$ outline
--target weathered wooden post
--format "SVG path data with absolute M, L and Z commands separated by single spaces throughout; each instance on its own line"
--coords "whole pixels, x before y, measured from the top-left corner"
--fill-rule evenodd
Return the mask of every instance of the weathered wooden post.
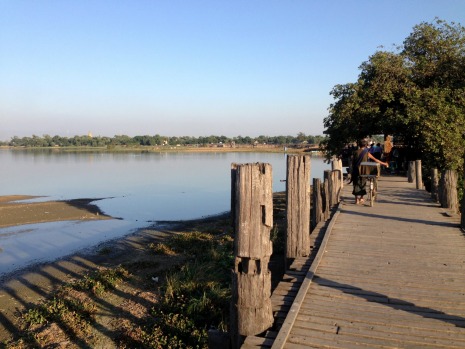
M 415 161 L 409 161 L 408 164 L 408 170 L 407 174 L 408 180 L 409 183 L 413 183 L 416 177 L 415 170 Z
M 292 258 L 308 256 L 310 252 L 310 240 L 309 236 L 310 232 L 310 172 L 311 164 L 309 155 L 287 155 L 286 191 L 287 219 L 286 250 L 286 260 Z
M 329 208 L 333 207 L 335 203 L 335 184 L 336 184 L 334 180 L 333 171 L 331 170 L 325 170 L 324 173 L 324 179 L 328 181 L 328 195 L 327 199 L 328 199 Z
M 438 182 L 439 184 L 438 170 L 437 168 L 433 168 L 432 170 L 431 168 L 431 197 L 434 202 L 438 202 L 439 200 L 438 194 L 439 190 L 439 187 Z
M 440 184 L 440 188 L 441 192 L 439 196 L 441 205 L 441 207 L 449 209 L 452 213 L 458 213 L 458 206 L 457 183 L 457 175 L 456 171 L 452 170 L 444 170 L 441 175 Z
M 464 231 L 465 229 L 465 193 L 462 198 L 462 203 L 461 220 L 461 226 Z M 462 184 L 465 192 L 465 167 L 464 165 L 464 171 L 463 182 Z M 465 164 L 465 160 L 464 158 L 464 162 Z
M 343 172 L 342 161 L 341 159 L 333 158 L 331 161 L 331 166 L 333 171 L 338 171 L 339 176 L 338 180 L 340 184 L 340 187 L 342 190 L 343 186 Z
M 327 220 L 329 217 L 330 206 L 329 199 L 330 195 L 329 190 L 329 180 L 328 180 L 326 171 L 325 170 L 324 177 L 325 175 L 324 182 L 322 189 L 323 204 L 324 210 L 324 220 Z
M 415 163 L 415 167 L 416 185 L 416 189 L 423 189 L 422 176 L 421 164 L 421 160 L 416 160 Z
M 340 176 L 338 170 L 325 170 L 324 173 L 324 178 L 329 180 L 328 181 L 329 199 L 329 204 L 330 208 L 334 207 L 339 201 L 339 197 L 341 189 L 341 181 L 339 180 Z
M 232 176 L 233 186 L 232 210 L 234 216 L 235 239 L 234 243 L 235 265 L 232 277 L 231 330 L 232 348 L 239 348 L 245 336 L 259 334 L 272 326 L 273 320 L 271 301 L 271 274 L 268 268 L 270 257 L 272 253 L 272 244 L 270 240 L 270 232 L 273 224 L 272 169 L 270 164 L 258 163 L 254 164 L 232 164 Z
M 333 198 L 333 206 L 339 203 L 342 189 L 342 181 L 341 177 L 342 171 L 338 170 L 334 170 L 332 171 L 333 187 L 333 194 L 332 192 Z
M 317 178 L 314 178 L 313 181 L 312 205 L 312 209 L 311 210 L 312 214 L 311 223 L 311 231 L 315 228 L 318 223 L 324 219 L 323 210 L 323 205 L 321 191 L 321 179 Z

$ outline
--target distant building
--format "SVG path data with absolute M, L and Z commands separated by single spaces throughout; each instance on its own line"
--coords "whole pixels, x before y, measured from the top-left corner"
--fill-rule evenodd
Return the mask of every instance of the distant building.
M 89 131 L 87 136 L 90 138 L 93 138 L 92 132 L 90 131 Z

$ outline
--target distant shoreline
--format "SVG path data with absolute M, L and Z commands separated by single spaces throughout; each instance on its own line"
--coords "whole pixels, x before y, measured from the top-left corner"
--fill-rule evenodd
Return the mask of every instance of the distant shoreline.
M 228 145 L 220 146 L 216 145 L 208 146 L 166 146 L 124 146 L 98 147 L 82 146 L 78 147 L 74 146 L 60 147 L 61 146 L 47 147 L 36 147 L 14 146 L 0 146 L 0 149 L 21 150 L 25 150 L 29 151 L 40 150 L 61 151 L 65 152 L 69 151 L 90 152 L 94 151 L 107 152 L 139 152 L 143 153 L 158 152 L 262 152 L 285 153 L 310 153 L 322 155 L 321 151 L 314 147 L 301 146 L 263 145 L 234 146 L 232 147 Z

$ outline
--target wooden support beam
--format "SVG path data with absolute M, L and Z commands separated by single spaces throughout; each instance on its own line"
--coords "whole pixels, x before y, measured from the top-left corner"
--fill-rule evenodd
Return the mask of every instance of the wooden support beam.
M 421 164 L 421 160 L 416 160 L 415 163 L 415 170 L 416 184 L 416 188 L 419 189 L 423 189 L 422 172 Z
M 440 198 L 441 207 L 448 209 L 452 213 L 458 213 L 458 205 L 457 182 L 457 172 L 454 170 L 444 170 L 441 175 L 440 184 L 441 192 L 439 196 Z
M 408 170 L 407 174 L 408 180 L 409 183 L 413 183 L 416 177 L 415 170 L 415 161 L 409 161 L 408 164 Z
M 439 202 L 439 194 L 438 196 L 439 188 L 439 181 L 438 170 L 437 168 L 433 168 L 432 170 L 431 168 L 431 197 L 434 202 Z
M 317 226 L 320 221 L 324 220 L 323 206 L 322 195 L 322 189 L 321 179 L 317 178 L 314 178 L 313 181 L 312 205 L 311 212 L 312 212 L 311 219 L 311 232 Z
M 461 218 L 461 227 L 465 232 L 465 195 L 463 195 L 462 200 L 462 205 Z M 465 189 L 465 165 L 464 168 L 463 185 L 464 191 Z
M 287 155 L 287 162 L 286 188 L 287 222 L 286 245 L 286 259 L 308 256 L 310 252 L 310 244 L 309 240 L 310 230 L 310 207 L 311 203 L 310 184 L 310 173 L 311 163 L 309 155 Z
M 272 326 L 273 320 L 271 301 L 271 274 L 268 268 L 270 257 L 272 253 L 272 244 L 270 240 L 270 233 L 273 224 L 272 169 L 270 164 L 257 163 L 255 164 L 232 164 L 232 207 L 235 236 L 234 246 L 235 264 L 232 276 L 231 333 L 232 348 L 239 348 L 245 336 L 259 334 Z

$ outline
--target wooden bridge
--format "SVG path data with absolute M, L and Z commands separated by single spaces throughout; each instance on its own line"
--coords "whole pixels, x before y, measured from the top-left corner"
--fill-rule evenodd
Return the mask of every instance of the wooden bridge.
M 426 191 L 418 189 L 404 177 L 387 176 L 380 178 L 378 200 L 373 207 L 354 204 L 350 186 L 344 187 L 341 201 L 330 222 L 326 224 L 324 237 L 316 254 L 307 259 L 295 260 L 298 266 L 288 272 L 271 297 L 277 330 L 268 332 L 263 336 L 248 336 L 242 348 L 435 348 L 465 348 L 465 236 L 459 225 L 459 217 L 451 215 L 432 201 Z

